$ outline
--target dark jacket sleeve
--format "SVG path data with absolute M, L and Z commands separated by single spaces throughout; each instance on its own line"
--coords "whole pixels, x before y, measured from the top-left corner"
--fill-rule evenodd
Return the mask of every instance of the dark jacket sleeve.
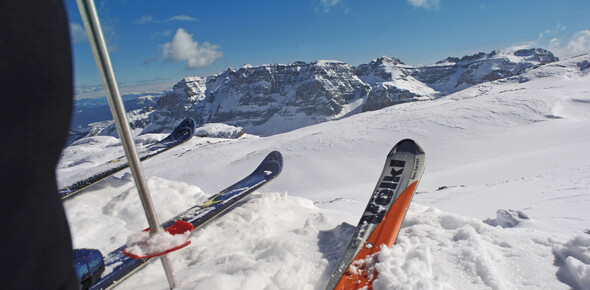
M 69 229 L 64 210 L 57 193 L 55 167 L 66 138 L 71 117 L 73 93 L 71 49 L 69 35 L 69 26 L 65 9 L 61 0 L 1 0 L 0 5 L 0 192 L 0 220 L 3 226 L 0 242 L 0 280 L 3 289 L 78 289 L 77 282 L 72 265 L 72 247 Z

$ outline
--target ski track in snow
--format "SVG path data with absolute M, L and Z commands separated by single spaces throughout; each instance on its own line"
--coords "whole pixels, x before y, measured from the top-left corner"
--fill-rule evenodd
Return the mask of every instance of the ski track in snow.
M 160 221 L 164 221 L 191 206 L 199 203 L 251 172 L 269 151 L 280 150 L 286 159 L 281 176 L 193 234 L 188 247 L 170 255 L 181 289 L 322 289 L 343 252 L 373 189 L 388 151 L 399 140 L 411 137 L 426 150 L 426 170 L 400 232 L 396 245 L 380 250 L 375 268 L 379 273 L 374 289 L 590 289 L 590 154 L 590 90 L 588 72 L 576 70 L 578 63 L 590 59 L 587 55 L 534 70 L 519 80 L 503 80 L 479 85 L 436 100 L 404 104 L 263 138 L 249 135 L 236 140 L 195 138 L 143 163 Z M 64 202 L 70 224 L 75 247 L 97 248 L 106 253 L 124 244 L 128 236 L 148 227 L 130 174 L 126 169 Z M 122 151 L 112 141 L 98 138 L 65 149 L 58 171 L 82 170 L 112 159 Z M 167 283 L 159 262 L 153 262 L 120 285 L 120 289 L 167 289 Z

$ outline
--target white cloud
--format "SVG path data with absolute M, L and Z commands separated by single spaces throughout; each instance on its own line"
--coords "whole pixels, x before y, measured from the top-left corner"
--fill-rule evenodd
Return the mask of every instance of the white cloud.
M 545 47 L 561 58 L 566 58 L 581 54 L 590 52 L 590 30 L 583 30 L 573 33 L 571 36 L 565 35 L 566 27 L 558 23 L 555 28 L 540 33 L 538 39 L 532 44 L 537 47 Z
M 135 23 L 140 24 L 142 24 L 154 22 L 154 20 L 152 16 L 150 15 L 143 15 L 140 19 L 136 20 Z
M 438 9 L 440 4 L 440 0 L 407 0 L 407 3 L 415 7 L 420 8 L 430 9 L 435 8 L 433 9 Z
M 77 23 L 70 23 L 70 33 L 71 41 L 74 43 L 80 43 L 85 42 L 87 41 L 87 37 L 86 32 L 84 28 L 81 24 Z
M 342 3 L 342 0 L 320 0 L 319 3 L 319 5 L 315 10 L 316 13 L 329 13 L 331 9 L 341 3 Z
M 150 15 L 143 15 L 141 18 L 135 21 L 136 24 L 157 23 L 176 22 L 174 21 L 189 22 L 198 21 L 198 19 L 194 17 L 186 15 L 177 15 L 169 18 L 165 20 L 159 20 L 155 19 Z
M 168 21 L 185 21 L 189 22 L 196 21 L 199 19 L 186 15 L 176 15 L 178 16 L 174 16 L 168 19 Z
M 189 34 L 183 29 L 179 28 L 176 32 L 171 42 L 166 43 L 160 46 L 162 59 L 166 61 L 187 61 L 187 69 L 195 69 L 209 66 L 216 60 L 222 57 L 223 55 L 218 46 L 207 42 L 200 44 L 193 39 L 193 35 Z
M 529 42 L 524 42 L 512 44 L 507 47 L 503 48 L 502 51 L 511 52 L 512 52 L 523 49 L 533 48 L 538 47 L 537 42 L 535 41 L 527 41 Z
M 549 42 L 547 46 L 550 51 L 554 51 L 560 47 L 561 45 L 561 41 L 557 38 L 552 38 Z
M 579 54 L 584 53 L 590 52 L 590 30 L 584 30 L 582 31 L 576 32 L 568 43 L 566 49 L 571 56 Z
M 155 39 L 155 38 L 160 36 L 167 37 L 171 36 L 173 33 L 173 31 L 171 30 L 165 30 L 163 31 L 158 31 L 154 32 L 150 38 L 151 39 Z
M 505 50 L 513 51 L 525 48 L 546 48 L 562 59 L 585 53 L 590 53 L 590 30 L 582 30 L 569 35 L 565 34 L 566 27 L 558 23 L 554 29 L 549 29 L 544 31 L 539 34 L 536 40 L 511 45 Z

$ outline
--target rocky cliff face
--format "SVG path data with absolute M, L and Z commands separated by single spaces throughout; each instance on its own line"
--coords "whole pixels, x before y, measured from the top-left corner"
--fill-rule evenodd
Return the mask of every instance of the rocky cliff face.
M 488 54 L 480 53 L 473 55 L 460 58 L 448 58 L 431 65 L 412 68 L 411 74 L 417 79 L 437 91 L 446 94 L 458 91 L 473 85 L 521 74 L 525 70 L 559 60 L 551 52 L 543 49 L 524 49 L 509 53 L 503 53 L 497 50 Z
M 299 62 L 287 65 L 265 65 L 257 67 L 245 67 L 238 69 L 229 69 L 220 74 L 206 78 L 190 77 L 184 79 L 174 86 L 174 90 L 161 98 L 153 117 L 156 122 L 170 116 L 182 119 L 188 115 L 196 119 L 200 124 L 211 123 L 224 123 L 245 128 L 247 132 L 266 133 L 259 129 L 270 130 L 274 133 L 294 129 L 298 127 L 324 121 L 342 116 L 350 111 L 351 104 L 357 102 L 361 104 L 371 90 L 371 86 L 360 80 L 355 74 L 355 68 L 345 63 L 334 61 L 319 61 L 310 63 Z M 273 118 L 283 120 L 276 126 L 269 126 L 268 122 Z
M 337 61 L 296 62 L 288 65 L 277 64 L 254 67 L 246 66 L 239 69 L 228 69 L 220 74 L 208 77 L 187 77 L 176 84 L 170 92 L 161 97 L 153 112 L 134 116 L 134 126 L 138 128 L 145 124 L 143 132 L 159 132 L 170 128 L 186 117 L 193 117 L 199 124 L 222 123 L 242 127 L 248 133 L 268 135 L 289 131 L 300 127 L 343 117 L 355 113 L 374 110 L 401 103 L 436 98 L 480 83 L 517 75 L 530 68 L 556 61 L 556 57 L 549 51 L 542 49 L 528 49 L 509 53 L 496 51 L 457 58 L 449 58 L 431 65 L 421 66 L 410 66 L 393 57 L 382 57 L 356 67 Z
M 430 99 L 436 96 L 437 92 L 412 76 L 412 67 L 406 65 L 398 59 L 389 57 L 382 57 L 372 61 L 368 64 L 364 64 L 357 67 L 356 72 L 359 78 L 371 87 L 363 105 L 362 111 L 369 111 L 376 110 L 393 105 L 405 102 Z

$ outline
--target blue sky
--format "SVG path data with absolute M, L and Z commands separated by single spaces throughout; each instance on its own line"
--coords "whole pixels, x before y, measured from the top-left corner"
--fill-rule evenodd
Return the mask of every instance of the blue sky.
M 590 1 L 586 0 L 391 0 L 262 0 L 255 1 L 190 0 L 95 0 L 109 47 L 116 76 L 123 93 L 170 89 L 172 84 L 189 75 L 207 76 L 219 73 L 229 67 L 239 68 L 245 64 L 256 65 L 325 59 L 334 59 L 357 65 L 384 55 L 395 57 L 410 65 L 429 64 L 450 56 L 458 57 L 483 51 L 506 50 L 521 47 L 540 47 L 549 49 L 562 58 L 590 51 Z M 101 83 L 81 21 L 75 0 L 65 0 L 70 22 L 74 54 L 75 81 L 79 97 L 103 96 Z

